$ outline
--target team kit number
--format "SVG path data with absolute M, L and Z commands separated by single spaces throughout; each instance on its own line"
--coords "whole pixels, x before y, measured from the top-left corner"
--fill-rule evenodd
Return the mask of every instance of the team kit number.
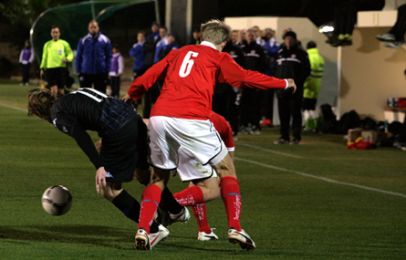
M 187 77 L 190 73 L 194 64 L 194 60 L 199 54 L 199 53 L 191 51 L 189 51 L 185 56 L 182 62 L 179 72 L 179 76 L 182 78 L 183 78 Z

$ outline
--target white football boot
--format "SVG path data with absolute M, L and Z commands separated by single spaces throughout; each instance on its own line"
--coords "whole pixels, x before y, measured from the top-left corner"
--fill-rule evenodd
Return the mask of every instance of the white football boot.
M 168 229 L 162 225 L 159 225 L 158 228 L 158 232 L 154 233 L 150 233 L 149 235 L 150 245 L 150 249 L 151 249 L 155 246 L 161 241 L 165 239 L 169 236 L 170 233 Z
M 203 241 L 218 240 L 218 236 L 214 233 L 215 228 L 211 228 L 211 232 L 209 233 L 207 233 L 203 231 L 198 232 L 198 237 L 196 238 L 200 241 Z
M 230 242 L 235 244 L 239 244 L 242 249 L 251 250 L 255 249 L 256 247 L 255 243 L 249 235 L 242 229 L 240 231 L 231 228 L 231 229 L 228 230 L 228 238 Z
M 150 241 L 148 233 L 143 229 L 138 229 L 135 236 L 135 245 L 134 245 L 137 250 L 149 250 L 151 249 L 150 245 Z

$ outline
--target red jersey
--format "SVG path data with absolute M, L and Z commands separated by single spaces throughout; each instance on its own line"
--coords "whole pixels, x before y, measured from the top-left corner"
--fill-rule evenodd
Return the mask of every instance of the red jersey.
M 230 125 L 226 119 L 220 115 L 212 111 L 209 118 L 210 120 L 213 124 L 215 128 L 220 135 L 221 138 L 229 151 L 231 152 L 235 150 L 235 145 L 231 126 Z
M 151 112 L 151 116 L 164 116 L 191 119 L 208 119 L 210 111 L 212 110 L 212 98 L 216 82 L 222 83 L 226 83 L 234 87 L 248 86 L 262 89 L 277 88 L 285 88 L 287 84 L 286 80 L 275 78 L 253 71 L 244 69 L 238 65 L 228 53 L 218 51 L 212 43 L 205 41 L 198 45 L 188 45 L 177 50 L 173 50 L 162 60 L 154 65 L 141 76 L 135 79 L 132 83 L 128 93 L 130 97 L 137 99 L 147 90 L 166 72 L 166 75 L 160 95 Z

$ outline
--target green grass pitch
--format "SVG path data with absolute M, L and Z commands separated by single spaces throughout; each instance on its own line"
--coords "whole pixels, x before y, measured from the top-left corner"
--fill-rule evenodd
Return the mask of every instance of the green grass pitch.
M 110 204 L 96 194 L 94 184 L 95 170 L 73 140 L 39 119 L 27 117 L 25 109 L 27 88 L 11 82 L 1 82 L 0 87 L 0 259 L 141 259 L 145 258 L 168 259 L 369 259 L 406 259 L 406 153 L 392 149 L 380 149 L 368 151 L 350 151 L 346 149 L 340 136 L 320 135 L 304 135 L 304 144 L 299 146 L 276 146 L 271 143 L 277 136 L 276 130 L 265 130 L 261 136 L 241 136 L 237 143 L 236 164 L 243 196 L 242 225 L 257 243 L 257 249 L 252 252 L 243 251 L 226 241 L 227 224 L 221 199 L 208 204 L 209 221 L 220 237 L 220 241 L 198 242 L 195 219 L 186 224 L 175 224 L 170 226 L 171 236 L 150 252 L 141 252 L 133 249 L 133 237 L 137 226 L 128 220 Z M 66 215 L 58 217 L 49 216 L 42 210 L 40 199 L 45 188 L 57 184 L 67 185 L 73 195 L 73 207 Z M 137 182 L 125 185 L 131 193 L 139 199 L 142 188 Z M 176 192 L 186 185 L 175 178 L 170 181 L 170 188 Z

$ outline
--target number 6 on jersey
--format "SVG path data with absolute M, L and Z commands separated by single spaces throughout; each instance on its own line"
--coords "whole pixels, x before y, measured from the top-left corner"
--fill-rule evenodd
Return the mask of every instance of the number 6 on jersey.
M 185 56 L 182 62 L 179 72 L 179 76 L 182 78 L 184 78 L 188 76 L 189 75 L 194 64 L 194 62 L 193 58 L 196 58 L 199 54 L 199 53 L 191 51 L 189 51 Z

